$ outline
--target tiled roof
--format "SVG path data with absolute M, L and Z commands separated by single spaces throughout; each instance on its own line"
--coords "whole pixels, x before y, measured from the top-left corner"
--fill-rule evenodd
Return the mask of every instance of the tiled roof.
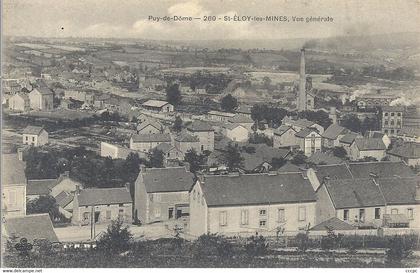
M 170 192 L 189 191 L 194 183 L 194 175 L 190 172 L 186 171 L 185 167 L 171 167 L 169 168 L 146 168 L 140 172 L 139 176 L 142 176 L 146 189 L 147 193 L 160 192 Z
M 322 135 L 322 137 L 329 139 L 335 140 L 338 136 L 349 132 L 349 130 L 337 124 L 331 124 L 324 132 Z
M 393 106 L 383 105 L 385 106 L 381 106 L 383 112 L 402 112 L 406 109 L 405 108 L 404 106 Z
M 50 192 L 50 190 L 61 182 L 59 179 L 55 178 L 56 179 L 46 179 L 28 180 L 27 185 L 27 195 L 48 195 Z
M 44 127 L 36 126 L 28 126 L 23 130 L 23 134 L 38 135 L 42 132 L 43 128 Z
M 388 154 L 394 155 L 400 157 L 412 159 L 416 159 L 420 158 L 420 143 L 415 143 L 411 142 L 413 143 L 404 143 L 400 145 L 394 146 L 389 152 L 388 150 Z
M 333 203 L 336 209 L 366 207 L 403 204 L 416 204 L 415 195 L 416 186 L 419 181 L 420 177 L 404 178 L 389 177 L 387 178 L 368 178 L 346 179 L 329 179 L 324 182 Z
M 151 126 L 157 129 L 158 130 L 162 130 L 163 126 L 158 122 L 156 121 L 147 121 L 142 123 L 137 126 L 137 131 L 141 131 L 142 130 L 146 127 L 150 125 Z
M 199 142 L 199 140 L 197 136 L 194 136 L 185 132 L 182 133 L 175 138 L 175 141 L 182 142 Z
M 309 135 L 310 133 L 315 132 L 316 132 L 318 136 L 320 134 L 314 129 L 309 128 L 305 128 L 303 129 L 294 135 L 297 137 L 303 138 Z
M 355 144 L 360 151 L 377 150 L 386 150 L 386 147 L 384 143 L 381 138 L 356 138 L 355 140 Z
M 71 194 L 64 191 L 60 192 L 55 198 L 56 202 L 59 206 L 63 208 L 65 207 L 72 202 L 74 198 L 74 194 Z
M 161 143 L 155 147 L 158 150 L 163 151 L 161 152 L 166 153 L 172 149 L 175 149 L 175 147 L 167 143 Z
M 133 134 L 132 137 L 133 141 L 136 142 L 171 142 L 171 139 L 170 134 Z
M 314 153 L 308 158 L 308 161 L 315 164 L 319 164 L 321 163 L 330 165 L 331 164 L 339 164 L 343 162 L 343 160 L 333 155 L 332 155 L 318 151 Z
M 152 107 L 156 107 L 160 108 L 166 105 L 166 104 L 170 104 L 166 101 L 156 100 L 149 100 L 147 101 L 142 104 L 143 106 Z
M 5 228 L 7 236 L 15 236 L 21 238 L 26 238 L 29 242 L 33 242 L 36 239 L 46 239 L 52 242 L 58 242 L 58 239 L 54 231 L 52 223 L 49 214 L 35 214 L 31 215 L 27 215 L 23 217 L 14 218 L 6 219 Z
M 352 174 L 346 164 L 336 164 L 332 165 L 320 165 L 316 167 L 316 174 L 321 183 L 325 177 L 328 177 L 332 179 L 350 179 L 353 177 Z
M 282 135 L 290 129 L 294 131 L 294 130 L 291 126 L 285 125 L 281 125 L 281 126 L 274 130 L 274 134 L 277 135 L 281 136 Z
M 113 204 L 128 203 L 132 203 L 130 192 L 128 191 L 126 187 L 121 188 L 94 188 L 84 189 L 80 191 L 79 195 L 77 195 L 78 201 L 79 206 L 102 205 Z
M 202 121 L 196 120 L 195 119 L 192 123 L 187 126 L 187 129 L 191 131 L 214 131 L 213 127 L 207 123 Z
M 230 117 L 228 121 L 232 123 L 251 123 L 253 124 L 254 122 L 252 118 L 248 116 L 240 115 L 235 115 L 235 116 L 231 118 Z
M 385 134 L 381 132 L 375 131 L 366 131 L 364 135 L 364 137 L 369 138 L 376 138 L 381 139 L 383 138 Z
M 340 143 L 351 144 L 354 142 L 354 141 L 359 135 L 355 133 L 348 133 L 342 137 L 339 141 Z
M 222 126 L 222 127 L 227 129 L 232 130 L 238 127 L 241 127 L 246 129 L 245 127 L 240 124 L 236 123 L 224 123 Z
M 204 177 L 204 183 L 201 183 L 205 197 L 208 206 L 226 206 L 267 204 L 280 203 L 315 202 L 316 198 L 315 194 L 309 181 L 304 179 L 301 173 L 288 173 L 286 174 L 257 174 L 230 176 L 226 175 L 208 176 Z
M 312 231 L 319 231 L 331 229 L 334 230 L 353 230 L 357 228 L 341 220 L 336 217 L 334 217 L 322 222 L 310 229 Z
M 2 154 L 1 182 L 2 185 L 25 185 L 27 180 L 26 181 L 25 170 L 25 164 L 24 162 L 19 160 L 17 154 Z
M 53 92 L 50 90 L 46 88 L 36 88 L 31 92 L 38 91 L 40 94 L 45 95 L 53 95 Z
M 299 167 L 299 166 L 293 164 L 288 161 L 287 162 L 287 163 L 278 169 L 279 174 L 280 173 L 285 172 L 302 172 L 302 171 Z
M 349 168 L 352 174 L 356 178 L 366 178 L 373 174 L 380 177 L 391 177 L 395 176 L 402 177 L 411 177 L 416 175 L 411 169 L 411 168 L 404 163 L 400 162 L 380 161 L 382 162 L 368 162 L 350 163 Z
M 404 136 L 415 137 L 419 137 L 420 135 L 420 128 L 408 127 L 403 127 L 397 135 L 400 136 Z

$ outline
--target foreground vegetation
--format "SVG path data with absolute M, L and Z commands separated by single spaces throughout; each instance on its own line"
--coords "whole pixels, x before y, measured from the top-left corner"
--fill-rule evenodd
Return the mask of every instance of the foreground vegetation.
M 109 226 L 107 232 L 98 240 L 96 248 L 82 249 L 71 249 L 55 248 L 45 243 L 34 247 L 34 251 L 28 251 L 32 246 L 27 247 L 27 242 L 9 243 L 7 253 L 4 258 L 4 265 L 8 267 L 42 268 L 59 267 L 170 267 L 296 267 L 304 268 L 311 267 L 414 267 L 420 264 L 418 258 L 413 257 L 411 249 L 416 247 L 416 236 L 399 236 L 370 238 L 371 247 L 384 247 L 370 253 L 359 243 L 354 244 L 350 242 L 358 240 L 354 236 L 346 241 L 344 236 L 337 235 L 332 231 L 318 240 L 312 240 L 304 233 L 298 234 L 290 243 L 293 248 L 278 248 L 275 243 L 261 236 L 253 236 L 249 238 L 228 238 L 213 234 L 203 235 L 193 241 L 188 241 L 179 237 L 179 232 L 174 238 L 142 241 L 132 241 L 132 236 L 122 222 L 116 221 Z

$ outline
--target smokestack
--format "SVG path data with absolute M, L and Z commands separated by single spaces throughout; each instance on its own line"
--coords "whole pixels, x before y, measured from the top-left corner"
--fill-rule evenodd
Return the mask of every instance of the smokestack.
M 300 65 L 300 69 L 299 88 L 299 92 L 298 96 L 297 105 L 299 111 L 305 111 L 307 107 L 306 96 L 306 81 L 305 62 L 305 50 L 303 47 L 301 50 Z

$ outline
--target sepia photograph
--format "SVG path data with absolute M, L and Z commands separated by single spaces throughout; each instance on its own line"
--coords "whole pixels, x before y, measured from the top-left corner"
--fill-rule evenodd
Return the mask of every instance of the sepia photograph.
M 2 0 L 1 10 L 1 272 L 62 272 L 66 269 L 99 273 L 106 268 L 123 272 L 127 270 L 200 268 L 208 271 L 244 268 L 309 271 L 358 269 L 364 271 L 417 273 L 420 266 L 420 0 L 241 0 Z

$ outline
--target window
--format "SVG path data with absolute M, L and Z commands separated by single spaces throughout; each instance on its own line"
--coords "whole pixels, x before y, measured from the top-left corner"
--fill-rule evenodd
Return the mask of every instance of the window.
M 223 211 L 219 212 L 219 222 L 220 226 L 226 226 L 227 224 L 227 213 L 226 211 Z
M 344 221 L 348 221 L 349 219 L 349 210 L 347 209 L 346 208 L 343 212 L 343 219 Z
M 388 116 L 388 112 L 387 113 L 386 111 L 385 116 Z
M 299 221 L 305 221 L 306 219 L 306 208 L 304 207 L 299 207 L 298 213 L 298 217 Z
M 89 212 L 84 212 L 83 214 L 83 218 L 84 220 L 88 220 L 89 218 Z
M 400 117 L 401 115 L 401 113 L 398 113 L 397 116 Z
M 111 212 L 112 211 L 108 210 L 106 212 L 106 219 L 109 220 L 111 219 Z
M 392 111 L 391 116 L 394 116 L 396 114 L 393 112 Z
M 122 219 L 124 215 L 124 210 L 123 209 L 119 209 L 118 216 L 118 218 Z
M 264 209 L 260 209 L 259 214 L 261 216 L 266 216 L 266 210 Z
M 196 192 L 197 191 L 193 190 L 193 200 L 197 199 L 196 198 Z
M 391 209 L 391 214 L 398 214 L 398 209 Z
M 285 222 L 285 209 L 278 209 L 278 222 L 283 223 Z
M 249 211 L 247 210 L 241 210 L 241 225 L 248 225 L 249 221 Z
M 32 137 L 32 141 L 34 142 L 35 141 L 35 137 Z
M 365 218 L 365 209 L 359 209 L 359 220 L 360 222 L 364 222 Z
M 266 227 L 266 220 L 260 220 L 259 222 L 259 226 L 262 227 Z
M 160 208 L 155 208 L 154 210 L 154 214 L 155 218 L 159 218 L 161 216 L 161 212 Z
M 414 219 L 414 215 L 413 210 L 412 208 L 408 208 L 407 211 L 407 216 L 409 220 L 413 220 Z
M 28 141 L 28 136 L 25 137 L 26 141 Z
M 124 205 L 125 204 L 121 203 L 120 202 L 119 207 L 123 207 Z
M 381 213 L 381 209 L 379 208 L 375 208 L 375 219 L 380 219 Z
M 385 120 L 384 124 L 387 125 L 388 125 L 388 120 Z

